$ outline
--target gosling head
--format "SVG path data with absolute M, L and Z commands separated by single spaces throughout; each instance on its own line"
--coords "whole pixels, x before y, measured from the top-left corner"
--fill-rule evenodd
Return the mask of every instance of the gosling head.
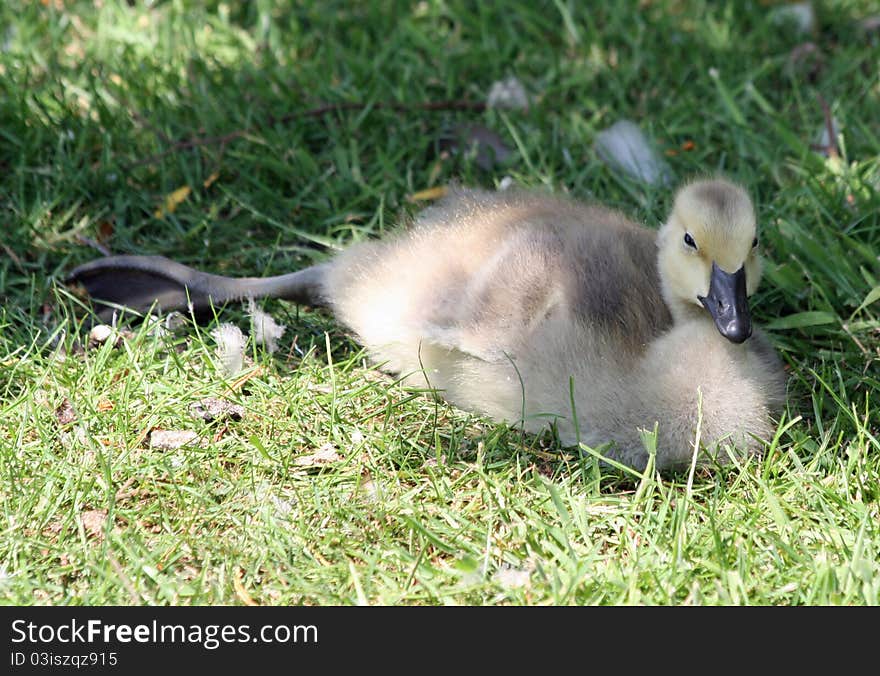
M 677 321 L 696 312 L 708 312 L 722 336 L 735 343 L 742 343 L 752 334 L 748 297 L 757 289 L 761 274 L 761 265 L 757 252 L 756 218 L 751 200 L 743 189 L 723 179 L 696 181 L 685 186 L 677 194 L 669 218 L 658 234 L 658 265 L 664 298 Z

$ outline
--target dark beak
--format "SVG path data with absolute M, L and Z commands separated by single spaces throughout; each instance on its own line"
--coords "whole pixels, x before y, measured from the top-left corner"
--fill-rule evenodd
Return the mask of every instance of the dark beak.
M 722 335 L 733 343 L 742 343 L 752 334 L 752 328 L 746 290 L 746 278 L 744 266 L 732 274 L 724 271 L 713 261 L 709 291 L 707 297 L 697 296 L 700 301 L 713 318 L 717 328 Z

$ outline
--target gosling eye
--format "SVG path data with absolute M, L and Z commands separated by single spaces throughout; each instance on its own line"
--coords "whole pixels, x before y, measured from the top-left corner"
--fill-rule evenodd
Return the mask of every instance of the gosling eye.
M 758 244 L 758 239 L 756 236 L 753 240 L 752 244 L 752 248 L 756 248 Z
M 697 246 L 691 234 L 686 232 L 684 236 L 684 243 L 688 246 L 696 250 Z

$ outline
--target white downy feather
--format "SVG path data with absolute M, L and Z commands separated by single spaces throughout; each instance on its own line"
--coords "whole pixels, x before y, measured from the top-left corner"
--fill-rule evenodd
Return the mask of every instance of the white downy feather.
M 629 120 L 620 120 L 609 128 L 597 134 L 595 141 L 595 150 L 602 160 L 614 169 L 622 171 L 631 177 L 653 185 L 668 185 L 671 181 L 672 176 L 670 168 L 651 146 L 647 138 L 636 124 Z
M 233 324 L 223 323 L 212 331 L 211 335 L 216 343 L 216 354 L 221 363 L 224 372 L 227 377 L 232 377 L 236 375 L 242 370 L 246 343 L 246 338 L 240 329 Z
M 276 352 L 278 347 L 278 342 L 286 330 L 286 326 L 276 322 L 273 317 L 256 306 L 256 302 L 249 300 L 247 312 L 251 320 L 253 335 L 257 344 L 263 345 L 270 354 Z

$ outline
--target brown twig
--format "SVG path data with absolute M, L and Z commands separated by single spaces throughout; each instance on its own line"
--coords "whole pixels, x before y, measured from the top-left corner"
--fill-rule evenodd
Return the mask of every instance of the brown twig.
M 93 239 L 77 234 L 74 239 L 80 244 L 93 248 L 105 256 L 111 256 L 112 252 L 109 248 Z
M 108 562 L 118 577 L 123 586 L 129 594 L 133 605 L 141 605 L 145 600 L 137 591 L 124 569 L 112 553 L 108 552 L 106 556 Z
M 128 490 L 135 482 L 135 477 L 129 477 L 121 487 L 117 491 L 115 495 L 115 501 L 118 502 L 129 497 L 138 493 L 138 490 L 132 491 Z
M 263 370 L 262 366 L 258 366 L 250 372 L 244 374 L 228 385 L 226 395 L 233 394 L 238 391 L 250 380 L 256 377 L 263 375 Z
M 373 109 L 380 110 L 384 109 L 400 112 L 410 112 L 415 110 L 428 111 L 467 110 L 481 112 L 485 110 L 486 106 L 485 102 L 478 102 L 459 100 L 447 100 L 443 101 L 429 102 L 417 104 L 390 103 L 386 102 L 364 103 L 351 102 L 338 104 L 330 104 L 305 111 L 290 114 L 277 119 L 282 123 L 287 123 L 301 117 L 317 117 L 328 113 L 355 110 Z
M 351 102 L 326 105 L 303 111 L 292 113 L 276 118 L 270 116 L 265 125 L 259 125 L 244 129 L 238 129 L 223 135 L 195 137 L 173 142 L 170 148 L 160 153 L 154 154 L 126 165 L 126 169 L 154 163 L 178 151 L 207 146 L 220 145 L 223 150 L 228 144 L 262 128 L 278 124 L 288 124 L 298 119 L 319 117 L 330 113 L 357 110 L 392 110 L 397 112 L 466 110 L 480 112 L 486 109 L 486 103 L 461 100 L 446 100 L 416 104 L 408 104 L 384 102 L 368 103 Z M 166 141 L 171 142 L 164 134 L 156 134 Z M 143 118 L 133 114 L 139 121 L 143 122 Z M 154 132 L 155 127 L 148 125 Z
M 157 162 L 176 152 L 202 146 L 220 145 L 223 150 L 230 142 L 239 138 L 250 132 L 251 130 L 239 129 L 222 136 L 204 137 L 198 137 L 176 142 L 167 150 L 128 164 L 126 170 L 141 166 Z
M 134 109 L 130 108 L 130 113 L 136 122 L 149 129 L 165 143 L 171 143 L 173 142 L 171 138 L 155 125 L 147 118 Z
M 853 341 L 862 353 L 862 354 L 866 356 L 870 354 L 868 350 L 865 347 L 852 332 L 847 322 L 843 322 L 842 327 L 846 333 Z
M 24 272 L 25 270 L 21 260 L 15 253 L 11 248 L 4 243 L 0 243 L 0 246 L 9 257 L 16 265 L 21 272 Z
M 234 570 L 232 578 L 233 586 L 235 592 L 239 599 L 247 606 L 258 606 L 259 604 L 253 600 L 245 588 L 242 582 L 242 574 L 241 569 L 236 567 Z

